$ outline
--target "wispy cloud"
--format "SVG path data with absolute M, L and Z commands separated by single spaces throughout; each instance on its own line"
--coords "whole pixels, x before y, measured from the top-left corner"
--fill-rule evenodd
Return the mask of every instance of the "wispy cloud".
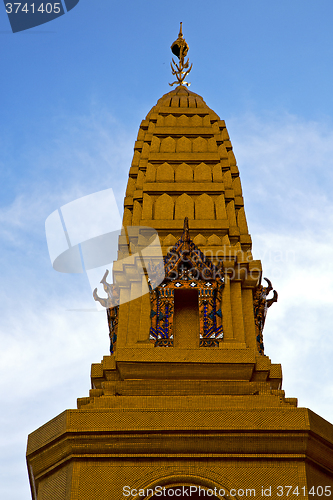
M 29 498 L 25 459 L 25 450 L 27 435 L 65 409 L 76 407 L 76 397 L 87 396 L 90 386 L 89 375 L 91 362 L 99 362 L 108 349 L 108 335 L 105 314 L 101 314 L 66 312 L 59 303 L 52 301 L 42 307 L 33 300 L 27 298 L 24 303 L 8 312 L 2 311 L 6 316 L 1 335 L 0 373 L 0 389 L 3 407 L 7 410 L 1 414 L 1 454 L 3 458 L 1 465 L 2 475 L 2 488 L 8 486 L 8 498 Z M 10 482 L 16 485 L 15 489 L 9 487 Z
M 26 174 L 17 182 L 15 191 L 0 208 L 0 268 L 1 272 L 0 307 L 1 322 L 0 333 L 0 387 L 2 402 L 6 410 L 1 416 L 1 495 L 9 500 L 29 498 L 25 459 L 26 438 L 29 433 L 65 409 L 76 407 L 76 398 L 88 395 L 90 384 L 89 376 L 91 363 L 100 361 L 109 348 L 108 331 L 105 312 L 76 312 L 67 310 L 94 307 L 88 281 L 85 275 L 64 275 L 53 270 L 48 256 L 44 225 L 48 215 L 63 204 L 98 190 L 113 187 L 121 207 L 135 140 L 109 115 L 101 110 L 98 116 L 93 110 L 89 116 L 58 117 L 50 140 L 37 150 L 33 146 L 24 152 Z M 9 151 L 3 151 L 7 169 L 13 169 L 21 153 L 11 156 Z
M 331 195 L 333 184 L 333 128 L 331 123 L 303 122 L 293 116 L 286 114 L 269 121 L 250 115 L 232 120 L 230 130 L 240 169 L 245 200 L 245 207 L 252 236 L 254 257 L 262 260 L 264 275 L 271 279 L 279 294 L 279 301 L 269 309 L 264 333 L 265 351 L 275 362 L 282 363 L 284 378 L 284 388 L 289 397 L 298 397 L 300 405 L 309 407 L 328 420 L 333 421 L 333 407 L 331 400 L 333 389 L 333 372 L 331 361 L 333 354 L 331 335 L 333 320 L 333 203 Z
M 262 213 L 260 218 L 256 217 L 255 223 L 264 223 L 269 220 L 285 231 L 292 227 L 297 230 L 302 226 L 307 229 L 309 223 L 316 223 L 320 227 L 332 222 L 333 218 L 331 209 L 331 189 L 333 182 L 333 127 L 332 123 L 304 122 L 288 114 L 284 114 L 267 123 L 267 119 L 260 119 L 250 114 L 241 119 L 232 119 L 230 125 L 234 146 L 240 167 L 246 202 L 250 204 L 251 214 L 254 208 L 260 211 L 264 208 L 265 222 Z

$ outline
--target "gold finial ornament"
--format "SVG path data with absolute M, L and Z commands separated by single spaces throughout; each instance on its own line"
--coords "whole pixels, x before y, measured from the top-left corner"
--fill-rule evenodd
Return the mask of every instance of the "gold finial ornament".
M 189 47 L 183 36 L 182 29 L 182 21 L 180 24 L 180 31 L 177 40 L 171 45 L 171 49 L 173 53 L 177 56 L 179 60 L 179 65 L 172 58 L 172 63 L 170 63 L 172 72 L 172 74 L 176 76 L 177 80 L 169 85 L 172 86 L 176 84 L 189 86 L 191 84 L 185 81 L 186 76 L 188 75 L 192 68 L 192 63 L 189 67 L 189 59 L 185 60 Z

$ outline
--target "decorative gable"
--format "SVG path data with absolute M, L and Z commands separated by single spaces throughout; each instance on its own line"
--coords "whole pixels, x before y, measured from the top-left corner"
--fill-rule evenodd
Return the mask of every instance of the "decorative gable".
M 164 269 L 165 277 L 163 282 L 155 289 L 150 281 L 151 318 L 150 339 L 156 347 L 174 347 L 175 313 L 175 296 L 178 290 L 197 290 L 194 307 L 197 301 L 197 310 L 199 318 L 198 347 L 216 347 L 223 338 L 222 317 L 222 292 L 224 284 L 223 267 L 222 261 L 216 266 L 210 262 L 189 237 L 188 217 L 184 221 L 184 231 L 181 237 L 164 258 Z M 158 269 L 154 269 L 158 276 Z

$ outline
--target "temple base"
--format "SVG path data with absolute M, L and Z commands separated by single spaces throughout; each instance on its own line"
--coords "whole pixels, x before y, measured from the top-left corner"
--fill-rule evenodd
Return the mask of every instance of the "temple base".
M 34 500 L 95 500 L 124 499 L 128 490 L 144 490 L 177 485 L 190 485 L 225 492 L 225 496 L 217 495 L 217 499 L 226 497 L 238 491 L 237 499 L 248 489 L 248 496 L 280 498 L 281 489 L 291 486 L 299 492 L 298 498 L 320 498 L 321 493 L 333 488 L 333 426 L 310 410 L 281 403 L 278 397 L 257 396 L 258 407 L 253 409 L 253 397 L 170 397 L 107 397 L 110 408 L 67 410 L 31 434 L 28 441 L 27 457 Z M 151 498 L 138 493 L 127 498 Z M 315 495 L 307 493 L 312 489 Z

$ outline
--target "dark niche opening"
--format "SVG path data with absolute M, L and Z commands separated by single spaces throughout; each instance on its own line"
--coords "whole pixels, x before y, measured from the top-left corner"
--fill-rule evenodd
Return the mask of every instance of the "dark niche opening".
M 194 289 L 175 289 L 174 294 L 174 343 L 175 347 L 190 347 L 192 348 L 199 347 L 199 334 L 200 330 L 199 317 L 199 309 L 198 290 Z

